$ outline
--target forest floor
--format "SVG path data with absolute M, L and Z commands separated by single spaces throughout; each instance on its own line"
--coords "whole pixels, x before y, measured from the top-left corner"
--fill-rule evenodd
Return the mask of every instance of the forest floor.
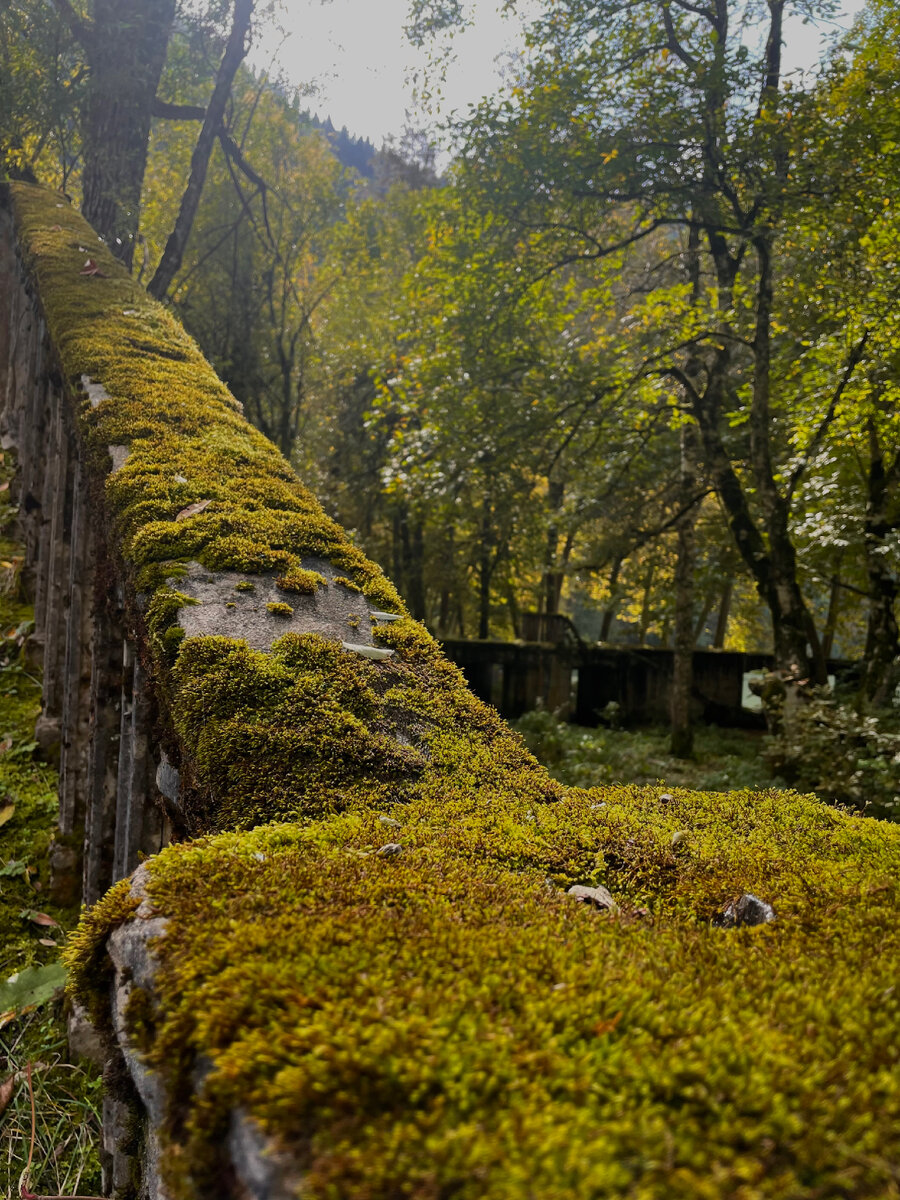
M 18 577 L 22 549 L 3 536 L 10 513 L 2 484 L 11 472 L 0 456 L 0 625 L 0 1196 L 18 1197 L 21 1184 L 40 1194 L 60 1196 L 100 1191 L 99 1144 L 101 1085 L 98 1069 L 69 1063 L 61 988 L 65 973 L 59 960 L 61 944 L 79 917 L 78 907 L 59 908 L 47 896 L 49 875 L 48 852 L 58 813 L 56 768 L 36 757 L 33 731 L 40 708 L 40 673 L 29 660 L 27 644 L 34 612 L 19 596 Z M 22 1179 L 34 1136 L 31 1171 Z M 34 1123 L 28 1082 L 29 1064 L 34 1096 Z
M 590 728 L 564 723 L 551 713 L 539 710 L 523 716 L 514 726 L 532 751 L 554 777 L 568 785 L 582 787 L 616 784 L 661 784 L 701 791 L 721 791 L 786 787 L 783 781 L 772 776 L 762 759 L 764 732 L 697 725 L 695 732 L 694 754 L 690 760 L 676 759 L 669 754 L 669 729 L 661 726 L 635 729 Z

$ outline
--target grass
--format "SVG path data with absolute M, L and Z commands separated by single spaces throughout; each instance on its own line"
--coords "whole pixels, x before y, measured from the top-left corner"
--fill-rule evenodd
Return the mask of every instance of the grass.
M 76 925 L 78 910 L 56 907 L 46 896 L 49 878 L 48 849 L 57 818 L 56 772 L 50 765 L 35 758 L 34 723 L 40 709 L 40 681 L 28 659 L 27 644 L 33 612 L 20 596 L 18 575 L 22 549 L 3 535 L 15 513 L 0 491 L 0 820 L 0 983 L 27 967 L 44 966 L 57 961 L 66 930 Z M 27 1064 L 31 1062 L 36 1112 L 35 1152 L 28 1182 L 32 1190 L 49 1196 L 100 1191 L 99 1153 L 101 1085 L 97 1069 L 69 1063 L 61 998 L 20 1014 L 0 1013 L 0 1097 L 12 1089 L 0 1120 L 0 1196 L 18 1196 L 31 1140 L 31 1113 L 26 1078 Z M 9 452 L 0 457 L 0 485 L 12 474 Z M 58 925 L 38 925 L 23 913 L 47 913 Z
M 772 777 L 761 757 L 764 734 L 760 731 L 697 726 L 693 758 L 686 761 L 669 755 L 669 728 L 659 726 L 637 729 L 589 728 L 565 723 L 546 710 L 537 710 L 523 716 L 514 726 L 531 750 L 553 777 L 570 786 L 583 787 L 622 784 L 661 784 L 701 791 L 728 791 L 744 789 L 763 789 L 785 785 Z

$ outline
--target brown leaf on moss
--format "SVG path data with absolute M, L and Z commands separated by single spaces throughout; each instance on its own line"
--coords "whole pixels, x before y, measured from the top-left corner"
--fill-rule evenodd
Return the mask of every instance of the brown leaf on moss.
M 23 910 L 21 914 L 22 918 L 28 920 L 37 925 L 45 927 L 57 926 L 60 924 L 53 918 L 45 913 L 32 910 Z
M 0 826 L 1 826 L 8 822 L 15 812 L 15 805 L 11 804 L 7 804 L 0 808 Z
M 183 509 L 176 515 L 175 520 L 180 521 L 184 520 L 205 510 L 211 503 L 210 498 L 205 500 L 194 502 Z
M 80 272 L 80 275 L 105 277 L 105 273 L 93 259 L 88 258 L 84 266 Z

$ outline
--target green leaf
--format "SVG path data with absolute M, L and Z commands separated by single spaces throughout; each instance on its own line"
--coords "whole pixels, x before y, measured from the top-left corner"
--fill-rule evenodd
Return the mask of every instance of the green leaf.
M 29 967 L 8 978 L 4 983 L 0 984 L 0 1013 L 11 1011 L 21 1011 L 26 1008 L 39 1006 L 52 999 L 65 984 L 66 970 L 62 963 L 57 962 L 38 967 Z

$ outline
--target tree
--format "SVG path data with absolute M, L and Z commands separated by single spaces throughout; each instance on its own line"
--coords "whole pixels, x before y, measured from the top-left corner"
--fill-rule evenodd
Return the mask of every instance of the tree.
M 812 196 L 794 124 L 801 114 L 801 98 L 784 78 L 781 59 L 784 13 L 806 11 L 804 5 L 769 0 L 760 26 L 754 6 L 719 0 L 707 4 L 638 0 L 622 3 L 565 0 L 538 18 L 530 33 L 531 57 L 512 96 L 498 105 L 484 104 L 463 130 L 468 174 L 519 231 L 530 231 L 539 270 L 593 267 L 599 278 L 617 272 L 642 243 L 654 247 L 658 284 L 649 277 L 647 298 L 632 323 L 630 352 L 642 355 L 644 372 L 677 386 L 696 429 L 703 467 L 720 498 L 741 556 L 771 614 L 776 658 L 783 670 L 824 682 L 825 662 L 810 602 L 803 593 L 791 525 L 794 497 L 807 464 L 826 434 L 865 350 L 864 334 L 844 344 L 822 420 L 802 442 L 802 430 L 791 427 L 790 397 L 783 388 L 790 364 L 804 349 L 779 323 L 779 244 L 793 208 Z M 691 236 L 698 240 L 703 294 L 687 304 Z M 425 23 L 446 17 L 446 5 L 419 5 Z
M 251 18 L 255 0 L 234 0 L 232 24 L 211 97 L 203 113 L 201 129 L 192 156 L 190 173 L 175 223 L 156 271 L 148 285 L 148 292 L 158 300 L 165 297 L 182 263 L 186 246 L 196 215 L 206 178 L 211 154 L 217 139 L 222 138 L 227 152 L 243 161 L 243 157 L 231 141 L 226 139 L 224 124 L 225 113 L 235 76 L 247 52 Z
M 176 0 L 93 0 L 89 16 L 81 16 L 68 0 L 53 0 L 85 57 L 88 73 L 81 122 L 83 166 L 82 179 L 82 212 L 118 257 L 130 266 L 138 227 L 141 196 L 153 109 L 176 11 Z

